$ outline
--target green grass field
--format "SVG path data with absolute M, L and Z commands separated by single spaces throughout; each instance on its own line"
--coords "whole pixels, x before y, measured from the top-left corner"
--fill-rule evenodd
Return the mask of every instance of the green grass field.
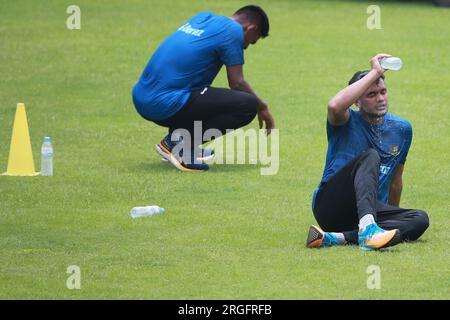
M 205 10 L 228 16 L 248 1 L 86 1 L 17 1 L 1 2 L 0 13 L 0 171 L 6 171 L 12 127 L 16 103 L 25 102 L 36 168 L 40 169 L 40 146 L 45 135 L 52 136 L 55 153 L 55 174 L 53 178 L 0 177 L 0 299 L 385 299 L 450 299 L 449 204 L 450 134 L 448 110 L 450 75 L 450 10 L 434 7 L 430 1 L 380 1 L 382 30 L 368 30 L 366 26 L 368 1 L 257 1 L 270 14 L 271 35 L 246 51 L 245 75 L 256 91 L 271 106 L 280 134 L 280 169 L 277 175 L 260 176 L 260 165 L 214 165 L 207 174 L 183 174 L 161 161 L 153 147 L 165 133 L 165 129 L 145 121 L 135 112 L 131 99 L 131 89 L 158 44 L 195 13 Z M 404 68 L 398 72 L 388 72 L 386 82 L 390 90 L 390 112 L 408 119 L 413 124 L 414 138 L 405 168 L 402 207 L 422 208 L 429 213 L 431 226 L 420 241 L 396 246 L 384 252 L 365 252 L 350 246 L 312 251 L 304 247 L 308 226 L 315 222 L 311 210 L 311 194 L 321 179 L 327 146 L 325 128 L 326 104 L 333 95 L 344 86 L 355 70 L 369 67 L 368 60 L 378 52 L 387 52 L 403 58 Z M 129 213 L 132 206 L 157 204 L 167 209 L 164 215 L 137 220 L 131 219 Z M 68 30 L 66 7 L 76 3 L 81 9 L 81 30 Z M 81 269 L 81 290 L 69 290 L 66 286 L 68 265 L 78 265 Z M 370 264 L 381 268 L 381 290 L 369 290 L 366 284 Z M 223 70 L 213 85 L 226 86 L 226 78 Z M 256 119 L 248 127 L 257 128 Z

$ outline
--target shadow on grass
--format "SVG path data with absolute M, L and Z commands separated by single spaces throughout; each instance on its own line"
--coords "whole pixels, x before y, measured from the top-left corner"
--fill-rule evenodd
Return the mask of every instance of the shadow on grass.
M 238 164 L 240 165 L 234 164 L 212 164 L 209 169 L 213 172 L 223 173 L 232 172 L 247 172 L 255 170 L 257 170 L 259 174 L 259 172 L 261 167 L 260 165 L 244 164 Z
M 139 173 L 154 172 L 181 172 L 171 164 L 167 162 L 159 161 L 147 161 L 145 162 L 137 163 L 129 167 L 130 171 Z M 243 164 L 239 165 L 215 164 L 211 164 L 209 170 L 206 172 L 215 173 L 249 172 L 252 171 L 257 170 L 259 174 L 261 166 L 259 165 Z
M 401 250 L 406 248 L 405 245 L 408 245 L 408 247 L 411 245 L 427 244 L 427 242 L 428 241 L 419 239 L 420 240 L 412 241 L 405 241 L 395 246 L 382 249 L 378 250 L 378 252 L 386 254 L 390 254 L 388 253 L 394 254 L 404 252 L 404 250 Z
M 359 249 L 358 245 L 354 244 L 347 244 L 339 246 L 332 247 L 328 247 L 312 249 L 305 246 L 301 248 L 306 250 L 304 251 L 311 252 L 320 252 L 325 253 L 335 251 L 336 249 L 341 250 L 355 250 L 355 252 L 371 253 L 374 252 L 387 255 L 388 254 L 397 254 L 405 252 L 405 249 L 409 248 L 409 246 L 417 244 L 417 245 L 422 244 L 427 244 L 429 241 L 420 239 L 415 241 L 406 241 L 399 244 L 395 246 L 377 250 L 363 250 Z

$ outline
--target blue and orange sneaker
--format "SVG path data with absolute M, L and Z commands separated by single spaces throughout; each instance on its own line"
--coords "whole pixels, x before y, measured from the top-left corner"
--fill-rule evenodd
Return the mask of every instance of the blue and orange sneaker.
M 196 159 L 197 161 L 202 162 L 210 161 L 210 160 L 214 159 L 215 154 L 214 149 L 210 148 L 208 148 L 196 147 L 194 153 L 195 151 Z M 169 162 L 166 158 L 162 157 L 161 160 L 163 162 Z
M 316 226 L 312 225 L 309 230 L 307 239 L 306 244 L 307 247 L 312 248 L 328 247 L 337 245 L 339 244 L 337 238 L 332 234 L 328 232 L 324 232 L 323 230 Z
M 175 167 L 181 171 L 188 172 L 201 172 L 205 171 L 209 169 L 209 165 L 202 163 L 197 163 L 196 156 L 195 152 L 191 152 L 190 158 L 186 160 L 186 155 L 184 158 L 182 153 L 183 149 L 182 148 L 179 150 L 179 154 L 173 153 L 175 147 L 180 143 L 182 143 L 182 140 L 174 141 L 170 140 L 170 135 L 167 135 L 159 144 L 155 145 L 156 151 L 165 159 L 172 163 Z
M 389 230 L 385 230 L 379 227 L 376 223 L 372 223 L 366 227 L 363 231 L 359 231 L 358 236 L 358 242 L 360 249 L 365 250 L 375 250 L 385 248 L 396 245 L 401 242 L 402 238 L 399 229 Z

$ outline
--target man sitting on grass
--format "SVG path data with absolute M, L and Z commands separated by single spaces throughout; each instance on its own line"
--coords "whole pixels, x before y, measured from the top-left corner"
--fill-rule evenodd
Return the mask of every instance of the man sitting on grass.
M 311 225 L 307 240 L 307 246 L 312 248 L 346 244 L 359 244 L 360 249 L 369 250 L 384 248 L 395 245 L 403 241 L 417 240 L 428 229 L 429 222 L 427 214 L 420 210 L 399 208 L 400 198 L 402 190 L 402 173 L 412 138 L 412 127 L 408 121 L 388 113 L 388 94 L 384 77 L 384 71 L 379 60 L 390 56 L 385 54 L 379 54 L 371 59 L 371 71 L 358 71 L 351 79 L 348 86 L 342 90 L 329 102 L 327 120 L 328 150 L 323 177 L 313 196 L 313 212 L 320 228 Z M 359 112 L 349 108 L 354 104 L 358 107 Z

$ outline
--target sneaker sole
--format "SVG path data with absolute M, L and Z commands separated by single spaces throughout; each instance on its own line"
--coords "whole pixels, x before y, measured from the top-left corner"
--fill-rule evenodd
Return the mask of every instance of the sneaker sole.
M 166 160 L 172 164 L 179 170 L 185 172 L 203 172 L 206 170 L 197 170 L 184 167 L 181 162 L 177 160 L 175 156 L 163 146 L 161 144 L 157 144 L 156 146 L 155 144 L 156 151 Z
M 203 161 L 204 162 L 214 159 L 214 154 L 209 156 L 203 157 L 199 157 L 195 158 L 199 161 Z M 163 157 L 162 159 L 161 157 L 161 161 L 167 163 L 170 161 L 168 160 L 167 159 Z
M 395 234 L 393 238 L 381 248 L 385 248 L 389 247 L 394 246 L 402 242 L 402 239 L 401 232 L 397 229 Z
M 384 243 L 382 242 L 376 245 L 362 245 L 361 244 L 360 249 L 368 251 L 373 250 L 377 250 L 393 246 L 400 243 L 401 241 L 401 236 L 400 232 L 397 228 L 391 238 L 385 239 Z
M 322 231 L 319 227 L 312 225 L 314 226 L 310 226 L 306 243 L 307 248 L 317 248 L 321 246 L 323 242 L 323 229 Z

